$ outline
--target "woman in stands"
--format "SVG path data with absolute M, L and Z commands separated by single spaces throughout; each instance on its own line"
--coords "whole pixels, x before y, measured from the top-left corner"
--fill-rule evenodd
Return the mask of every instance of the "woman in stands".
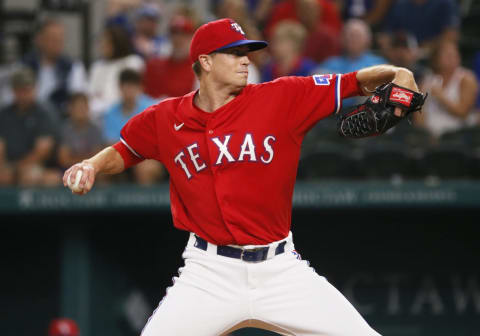
M 425 127 L 433 136 L 438 137 L 447 132 L 455 131 L 465 127 L 475 124 L 478 117 L 473 111 L 478 91 L 478 84 L 475 76 L 473 72 L 461 66 L 461 56 L 457 45 L 450 41 L 445 41 L 440 43 L 433 51 L 431 61 L 433 72 L 426 75 L 421 86 L 421 90 L 430 94 L 423 108 L 423 113 L 418 113 L 414 114 L 417 125 Z

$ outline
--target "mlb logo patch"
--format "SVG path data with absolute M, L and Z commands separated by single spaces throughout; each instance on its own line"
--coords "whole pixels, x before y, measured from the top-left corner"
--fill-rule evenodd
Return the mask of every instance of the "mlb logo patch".
M 413 93 L 398 87 L 393 87 L 389 97 L 390 101 L 398 103 L 403 105 L 407 107 L 410 107 L 411 101 L 413 97 Z
M 231 24 L 231 28 L 235 31 L 245 36 L 245 34 L 243 30 L 239 24 L 235 22 L 232 22 Z

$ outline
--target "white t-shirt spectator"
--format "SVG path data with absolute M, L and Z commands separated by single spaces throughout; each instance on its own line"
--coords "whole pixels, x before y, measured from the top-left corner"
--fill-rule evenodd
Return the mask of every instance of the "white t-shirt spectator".
M 470 113 L 467 118 L 463 119 L 448 112 L 446 108 L 431 94 L 426 101 L 423 110 L 425 121 L 425 127 L 436 137 L 440 136 L 444 133 L 457 130 L 467 126 L 475 125 L 476 117 L 474 113 Z M 462 67 L 456 69 L 453 75 L 445 87 L 443 91 L 446 97 L 451 101 L 455 103 L 459 103 L 461 88 L 461 82 L 466 73 Z M 442 78 L 438 75 L 432 73 L 425 76 L 423 84 L 424 90 L 428 92 L 432 87 L 442 85 Z
M 101 121 L 104 114 L 109 106 L 120 100 L 120 92 L 118 79 L 121 71 L 127 68 L 142 72 L 144 68 L 144 61 L 139 55 L 130 55 L 123 58 L 112 60 L 99 60 L 93 63 L 91 70 L 89 88 L 91 112 L 91 117 L 97 124 Z

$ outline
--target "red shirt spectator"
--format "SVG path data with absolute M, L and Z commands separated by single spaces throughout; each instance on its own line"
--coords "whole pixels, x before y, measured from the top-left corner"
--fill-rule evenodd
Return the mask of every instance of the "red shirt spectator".
M 269 38 L 273 28 L 278 22 L 285 20 L 291 20 L 303 23 L 311 33 L 316 27 L 312 27 L 310 23 L 304 21 L 309 19 L 307 17 L 315 14 L 310 10 L 303 11 L 302 8 L 312 8 L 310 2 L 315 1 L 315 0 L 285 0 L 278 3 L 272 10 L 271 17 L 266 27 L 266 34 Z M 317 24 L 322 24 L 328 27 L 337 34 L 339 34 L 342 28 L 342 22 L 337 8 L 335 4 L 328 0 L 316 0 L 319 5 L 319 14 L 317 20 Z
M 329 27 L 323 24 L 319 24 L 315 30 L 309 34 L 306 41 L 304 51 L 304 56 L 311 59 L 316 62 L 320 63 L 332 56 L 340 55 L 341 51 L 341 47 L 340 40 L 337 33 L 335 32 Z
M 154 98 L 180 96 L 187 94 L 194 88 L 195 78 L 192 68 L 189 56 L 189 51 L 190 41 L 193 35 L 194 29 L 194 25 L 188 18 L 181 16 L 173 17 L 170 28 L 172 47 L 173 47 L 171 56 L 167 58 L 153 58 L 147 61 L 144 78 L 144 92 Z
M 189 58 L 182 60 L 176 60 L 170 57 L 168 58 L 156 58 L 147 62 L 144 80 L 144 89 L 145 93 L 154 98 L 159 98 L 163 96 L 174 97 L 185 95 L 185 94 L 193 90 L 195 78 Z

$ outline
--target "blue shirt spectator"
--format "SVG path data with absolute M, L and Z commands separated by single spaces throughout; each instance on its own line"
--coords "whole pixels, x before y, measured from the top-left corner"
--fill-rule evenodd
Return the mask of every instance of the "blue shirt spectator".
M 351 58 L 346 55 L 336 56 L 330 57 L 324 62 L 319 65 L 316 69 L 319 70 L 323 69 L 323 71 L 318 71 L 325 73 L 325 72 L 332 73 L 346 73 L 356 71 L 362 68 L 380 64 L 386 63 L 385 59 L 370 52 L 366 52 L 361 55 L 355 58 Z
M 456 31 L 459 25 L 459 16 L 458 7 L 455 0 L 398 0 L 392 8 L 389 19 L 386 21 L 385 28 L 387 32 L 392 33 L 401 31 L 413 34 L 417 39 L 420 45 L 436 38 L 450 31 Z
M 357 19 L 350 19 L 344 26 L 342 39 L 343 55 L 330 57 L 313 70 L 316 73 L 346 73 L 356 71 L 362 68 L 380 64 L 388 63 L 384 58 L 373 54 L 369 50 L 371 42 L 371 32 L 369 27 L 364 21 Z M 351 106 L 358 100 L 355 98 L 351 98 L 343 101 L 343 106 Z
M 111 106 L 107 113 L 106 113 L 103 125 L 103 132 L 107 143 L 114 143 L 118 141 L 120 137 L 120 132 L 122 128 L 127 122 L 131 118 L 144 110 L 155 103 L 157 102 L 145 94 L 141 94 L 136 97 L 133 109 L 126 111 L 125 107 L 123 102 L 119 102 Z

